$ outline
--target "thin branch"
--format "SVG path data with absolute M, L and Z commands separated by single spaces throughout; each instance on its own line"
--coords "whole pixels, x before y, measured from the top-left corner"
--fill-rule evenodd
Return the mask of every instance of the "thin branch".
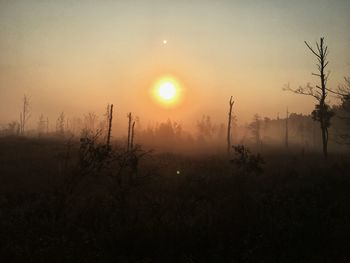
M 336 91 L 335 91 L 331 89 L 326 88 L 327 91 L 336 95 L 343 96 L 349 95 L 344 91 L 343 93 L 340 89 L 340 92 Z
M 314 55 L 321 59 L 320 55 L 317 54 L 309 44 L 305 41 L 304 42 L 306 45 Z
M 284 92 L 285 91 L 290 91 L 296 94 L 306 95 L 311 96 L 319 100 L 321 95 L 319 92 L 314 90 L 313 87 L 309 86 L 311 85 L 309 84 L 308 83 L 306 87 L 300 87 L 296 89 L 292 89 L 289 85 L 289 83 L 283 87 Z
M 324 58 L 326 58 L 329 52 L 328 50 L 328 46 L 326 46 L 324 52 Z
M 321 50 L 322 46 L 322 41 L 321 44 L 321 49 L 320 46 L 318 43 L 319 42 L 316 42 L 316 46 L 318 50 L 319 54 L 322 54 Z

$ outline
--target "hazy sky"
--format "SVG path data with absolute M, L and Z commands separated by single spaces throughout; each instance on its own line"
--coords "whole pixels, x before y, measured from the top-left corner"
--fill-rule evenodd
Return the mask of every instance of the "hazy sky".
M 186 123 L 200 118 L 202 114 L 208 114 L 218 121 L 226 121 L 229 96 L 233 95 L 236 101 L 234 110 L 241 124 L 249 120 L 256 111 L 263 116 L 275 117 L 279 111 L 283 115 L 287 105 L 292 112 L 309 113 L 315 104 L 311 97 L 303 97 L 282 91 L 282 86 L 288 82 L 295 87 L 319 80 L 311 75 L 315 68 L 316 61 L 302 41 L 306 40 L 313 44 L 323 35 L 329 47 L 330 87 L 336 87 L 345 75 L 350 75 L 350 0 L 303 0 L 285 1 L 281 0 L 179 1 L 105 1 L 54 0 L 30 1 L 0 0 L 0 124 L 18 119 L 23 93 L 30 94 L 32 103 L 31 125 L 35 126 L 41 112 L 55 119 L 62 110 L 70 116 L 78 116 L 91 111 L 101 113 L 108 102 L 115 104 L 119 121 L 125 123 L 128 110 L 139 116 L 144 124 L 169 118 Z M 171 74 L 181 82 L 185 91 L 183 103 L 178 108 L 166 109 L 161 107 L 151 99 L 148 91 L 155 80 L 165 74 Z M 162 44 L 164 39 L 168 41 L 167 45 Z

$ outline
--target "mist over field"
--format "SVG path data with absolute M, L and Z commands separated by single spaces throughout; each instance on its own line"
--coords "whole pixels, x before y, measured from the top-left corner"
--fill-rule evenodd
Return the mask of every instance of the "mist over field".
M 313 44 L 323 35 L 330 48 L 329 58 L 331 75 L 328 86 L 335 88 L 343 82 L 343 77 L 348 76 L 350 56 L 348 52 L 350 39 L 348 32 L 350 24 L 348 16 L 349 2 L 341 0 L 335 1 L 299 1 L 291 3 L 287 1 L 220 1 L 216 3 L 209 1 L 178 2 L 174 3 L 159 1 L 139 1 L 132 3 L 125 1 L 64 1 L 60 2 L 50 1 L 1 1 L 0 60 L 0 90 L 1 94 L 0 123 L 4 125 L 19 118 L 19 111 L 24 93 L 32 97 L 32 117 L 29 124 L 34 129 L 41 113 L 49 116 L 53 125 L 62 110 L 71 119 L 92 112 L 102 115 L 107 103 L 114 103 L 122 126 L 126 113 L 132 111 L 146 124 L 170 120 L 184 123 L 190 130 L 204 114 L 209 115 L 219 123 L 226 122 L 227 109 L 224 105 L 232 94 L 236 98 L 235 113 L 240 124 L 249 123 L 255 113 L 271 118 L 276 118 L 278 113 L 283 116 L 287 106 L 291 112 L 309 114 L 315 106 L 311 98 L 297 96 L 282 91 L 282 87 L 288 82 L 294 88 L 318 81 L 310 74 L 315 68 L 315 61 L 304 45 L 304 39 Z M 171 110 L 164 110 L 155 103 L 149 93 L 157 79 L 168 74 L 174 76 L 182 85 L 185 93 L 182 104 Z M 340 101 L 329 95 L 332 104 Z

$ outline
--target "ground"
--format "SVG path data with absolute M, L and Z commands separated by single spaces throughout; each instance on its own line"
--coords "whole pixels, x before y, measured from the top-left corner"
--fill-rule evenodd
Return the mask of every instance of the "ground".
M 127 167 L 118 173 L 118 165 L 110 164 L 104 168 L 83 173 L 79 163 L 79 141 L 69 144 L 65 141 L 49 139 L 0 138 L 0 258 L 2 262 L 305 262 L 350 262 L 350 157 L 344 154 L 332 154 L 326 162 L 320 154 L 283 153 L 276 150 L 262 155 L 264 161 L 262 174 L 256 174 L 236 165 L 225 155 L 214 155 L 209 152 L 195 155 L 186 155 L 154 152 L 146 155 L 140 160 L 137 171 Z M 118 180 L 123 176 L 132 180 Z M 72 184 L 69 178 L 78 178 Z

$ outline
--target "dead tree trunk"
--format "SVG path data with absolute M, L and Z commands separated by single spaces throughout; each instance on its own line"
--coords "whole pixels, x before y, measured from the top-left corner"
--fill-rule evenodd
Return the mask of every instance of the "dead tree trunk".
M 128 119 L 128 135 L 127 150 L 128 156 L 127 165 L 129 166 L 130 170 L 129 169 L 128 183 L 132 185 L 133 181 L 134 176 L 136 176 L 137 172 L 138 161 L 138 157 L 134 151 L 133 152 L 134 146 L 134 132 L 135 122 L 132 117 L 132 113 L 131 112 L 127 115 Z
M 113 111 L 113 104 L 111 104 L 108 115 L 108 126 L 107 141 L 107 146 L 109 149 L 110 145 L 111 133 L 112 127 Z
M 132 126 L 131 133 L 130 146 L 130 150 L 132 151 L 134 147 L 134 133 L 135 121 L 133 121 Z
M 131 126 L 132 116 L 131 111 L 130 114 L 129 112 L 127 116 L 128 118 L 128 130 L 127 145 L 127 152 L 131 151 L 130 150 L 130 146 L 131 132 Z
M 305 41 L 305 43 L 310 50 L 317 58 L 319 63 L 318 66 L 319 74 L 312 73 L 314 75 L 320 77 L 321 87 L 316 85 L 317 90 L 318 88 L 317 94 L 319 102 L 319 109 L 315 110 L 319 112 L 315 112 L 316 118 L 320 122 L 320 126 L 322 134 L 323 153 L 326 159 L 328 155 L 328 128 L 330 124 L 329 121 L 330 118 L 327 113 L 327 106 L 325 101 L 327 94 L 327 90 L 326 85 L 328 77 L 324 72 L 326 67 L 329 63 L 326 58 L 328 53 L 328 47 L 324 45 L 324 38 L 320 38 L 320 43 L 316 43 L 318 53 L 316 53 L 310 45 Z
M 232 114 L 232 108 L 234 103 L 232 95 L 229 102 L 228 123 L 227 134 L 227 151 L 228 155 L 230 153 L 231 145 L 231 130 Z
M 49 119 L 47 116 L 46 121 L 46 134 L 50 133 L 49 132 Z
M 30 105 L 30 101 L 28 96 L 24 95 L 23 100 L 23 105 L 22 112 L 20 114 L 20 132 L 23 136 L 24 135 L 27 122 L 30 117 L 30 108 L 29 110 Z
M 288 85 L 285 89 L 293 92 L 298 94 L 307 95 L 314 97 L 318 103 L 316 105 L 315 109 L 312 113 L 313 119 L 319 122 L 321 130 L 322 138 L 322 142 L 323 154 L 326 159 L 328 155 L 328 129 L 330 126 L 330 121 L 334 114 L 326 102 L 326 98 L 329 92 L 337 94 L 338 93 L 326 87 L 327 82 L 329 74 L 325 75 L 325 69 L 329 62 L 327 59 L 328 51 L 328 47 L 324 43 L 324 37 L 320 38 L 320 42 L 316 42 L 317 50 L 313 49 L 305 40 L 305 43 L 308 48 L 316 57 L 318 62 L 317 66 L 318 70 L 318 74 L 314 73 L 311 74 L 320 78 L 320 85 L 315 85 L 315 87 L 308 84 L 306 87 L 300 87 L 297 89 L 291 89 Z

